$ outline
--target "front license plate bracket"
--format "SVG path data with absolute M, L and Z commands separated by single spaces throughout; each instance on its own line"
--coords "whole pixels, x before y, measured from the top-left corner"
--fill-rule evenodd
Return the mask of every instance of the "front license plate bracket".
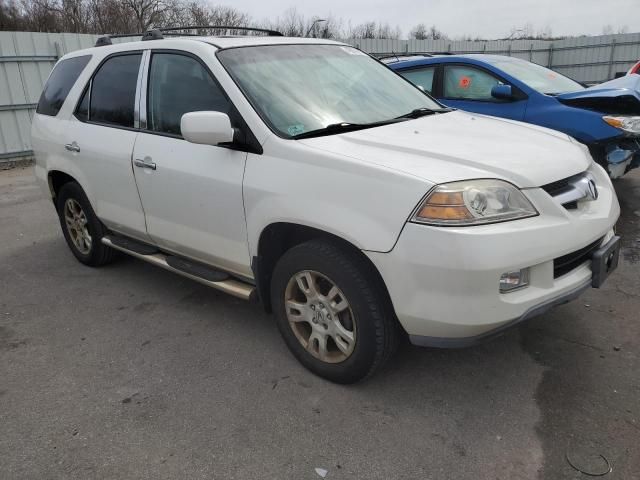
M 597 250 L 592 253 L 592 288 L 600 288 L 611 272 L 612 272 L 617 268 L 618 264 L 620 249 L 620 236 L 613 236 L 608 242 Z

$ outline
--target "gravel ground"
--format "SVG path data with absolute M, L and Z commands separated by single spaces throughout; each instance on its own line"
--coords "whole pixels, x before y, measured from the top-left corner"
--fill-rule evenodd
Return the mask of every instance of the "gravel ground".
M 79 265 L 66 247 L 51 203 L 36 188 L 31 167 L 0 172 L 0 479 L 319 479 L 316 467 L 327 470 L 326 479 L 586 479 L 567 462 L 595 474 L 605 468 L 605 457 L 614 469 L 604 479 L 640 479 L 640 175 L 638 171 L 616 182 L 623 213 L 618 228 L 625 238 L 619 269 L 600 290 L 591 290 L 577 300 L 529 322 L 484 345 L 456 352 L 404 346 L 390 366 L 368 382 L 348 387 L 331 384 L 305 371 L 286 350 L 270 317 L 259 308 L 128 257 L 100 270 Z

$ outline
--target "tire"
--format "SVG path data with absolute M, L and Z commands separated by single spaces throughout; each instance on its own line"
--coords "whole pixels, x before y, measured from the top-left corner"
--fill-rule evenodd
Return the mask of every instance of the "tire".
M 113 262 L 117 252 L 101 243 L 101 239 L 107 233 L 106 229 L 95 214 L 87 197 L 80 185 L 74 182 L 69 182 L 62 186 L 57 196 L 56 206 L 62 230 L 66 241 L 74 256 L 82 263 L 89 266 L 97 267 Z M 87 241 L 86 236 L 78 235 L 82 224 L 85 228 L 91 243 Z M 69 216 L 73 216 L 77 220 L 68 223 Z M 78 240 L 82 236 L 85 240 Z
M 389 359 L 396 350 L 400 331 L 388 295 L 377 274 L 360 254 L 344 247 L 338 241 L 324 240 L 313 240 L 294 247 L 286 252 L 275 265 L 271 285 L 271 298 L 278 327 L 288 347 L 296 358 L 310 371 L 332 382 L 344 384 L 354 383 L 372 375 Z M 315 296 L 311 288 L 312 284 L 319 295 Z

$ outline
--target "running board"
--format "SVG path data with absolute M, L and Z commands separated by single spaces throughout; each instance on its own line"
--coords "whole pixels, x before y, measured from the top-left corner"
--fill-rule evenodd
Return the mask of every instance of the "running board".
M 182 268 L 176 268 L 168 263 L 169 256 L 159 252 L 148 254 L 143 254 L 126 248 L 120 244 L 114 243 L 110 236 L 104 236 L 100 242 L 109 247 L 126 253 L 134 257 L 196 281 L 202 284 L 224 292 L 244 300 L 257 301 L 257 291 L 255 286 L 245 283 L 230 277 L 223 272 L 220 272 L 220 278 L 226 278 L 218 281 L 211 280 L 195 274 L 189 272 L 181 265 Z M 212 278 L 211 272 L 214 270 L 211 268 L 206 276 Z M 172 257 L 171 263 L 177 264 L 174 260 L 177 257 Z

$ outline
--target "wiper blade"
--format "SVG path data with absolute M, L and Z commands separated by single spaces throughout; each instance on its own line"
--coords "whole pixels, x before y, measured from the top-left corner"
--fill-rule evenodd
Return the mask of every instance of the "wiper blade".
M 347 122 L 345 122 L 330 124 L 325 127 L 298 134 L 290 138 L 297 139 L 309 138 L 328 135 L 342 133 L 380 126 L 386 125 L 391 123 L 395 123 L 402 120 L 398 118 L 399 119 L 391 119 L 382 121 L 363 124 Z
M 421 107 L 413 110 L 406 114 L 396 117 L 398 119 L 405 118 L 409 118 L 413 119 L 421 117 L 438 113 L 444 113 L 452 111 L 454 109 L 449 108 L 433 109 L 425 107 Z

